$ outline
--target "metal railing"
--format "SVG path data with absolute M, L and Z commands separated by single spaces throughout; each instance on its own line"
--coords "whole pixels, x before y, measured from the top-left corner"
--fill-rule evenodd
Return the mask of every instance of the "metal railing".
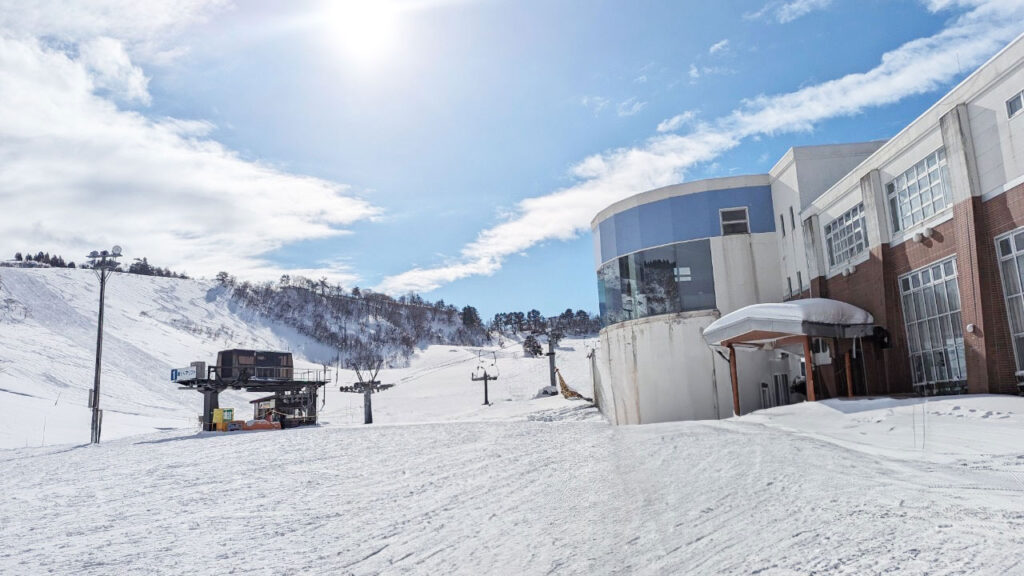
M 297 370 L 292 367 L 231 366 L 208 366 L 208 378 L 212 380 L 239 381 L 295 381 L 324 382 L 330 380 L 330 369 L 319 369 Z

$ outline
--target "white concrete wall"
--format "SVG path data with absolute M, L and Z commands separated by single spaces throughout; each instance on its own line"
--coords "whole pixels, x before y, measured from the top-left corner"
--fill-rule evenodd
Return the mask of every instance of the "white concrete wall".
M 710 239 L 717 308 L 723 315 L 753 303 L 781 301 L 783 290 L 778 273 L 779 256 L 775 233 L 721 236 Z
M 701 311 L 657 316 L 614 324 L 602 330 L 595 374 L 595 389 L 601 401 L 601 410 L 611 422 L 619 424 L 640 424 L 669 421 L 724 418 L 732 415 L 733 405 L 729 364 L 710 349 L 703 340 L 702 331 L 721 315 L 754 303 L 780 300 L 782 291 L 778 275 L 778 252 L 774 233 L 732 235 L 710 239 L 718 311 Z M 739 351 L 740 408 L 744 413 L 761 408 L 759 382 L 770 382 L 769 354 Z
M 1024 111 L 1008 119 L 1006 101 L 1024 89 L 1024 59 L 1007 70 L 1005 75 L 995 81 L 967 104 L 971 133 L 973 139 L 981 194 L 988 197 L 1002 193 L 1007 183 L 1017 181 L 1024 173 Z
M 799 293 L 797 272 L 799 271 L 805 282 L 809 283 L 806 259 L 804 258 L 803 231 L 799 223 L 794 230 L 789 214 L 791 206 L 798 220 L 801 209 L 801 202 L 798 184 L 796 163 L 792 159 L 792 149 L 787 154 L 790 158 L 780 170 L 772 173 L 772 195 L 776 224 L 776 237 L 780 262 L 779 271 L 779 280 L 783 296 L 790 297 L 790 285 L 794 293 Z M 786 233 L 782 234 L 779 222 L 780 214 L 785 221 Z
M 729 363 L 704 344 L 701 331 L 718 317 L 709 311 L 655 317 L 619 323 L 601 331 L 601 345 L 597 358 L 602 413 L 614 424 L 644 424 L 672 421 L 728 418 L 734 415 Z M 771 382 L 770 355 L 754 351 L 738 350 L 741 413 L 761 409 L 760 382 Z
M 777 231 L 778 247 L 780 258 L 780 276 L 784 294 L 788 290 L 787 277 L 791 280 L 794 294 L 809 289 L 813 271 L 807 261 L 801 213 L 819 196 L 883 145 L 884 140 L 860 143 L 801 147 L 791 148 L 770 172 L 776 227 L 780 226 L 778 219 L 780 214 L 785 218 L 786 236 Z M 789 212 L 792 206 L 796 220 L 795 231 Z

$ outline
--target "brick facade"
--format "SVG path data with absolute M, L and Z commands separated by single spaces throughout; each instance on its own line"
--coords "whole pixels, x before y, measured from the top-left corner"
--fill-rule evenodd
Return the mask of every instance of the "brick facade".
M 855 378 L 857 388 L 866 389 L 867 394 L 913 393 L 909 353 L 898 280 L 904 274 L 955 255 L 957 260 L 963 326 L 976 325 L 973 333 L 964 332 L 969 393 L 1018 393 L 1015 361 L 995 245 L 995 237 L 1024 226 L 1024 183 L 1003 194 L 984 202 L 977 196 L 953 206 L 953 218 L 935 226 L 931 237 L 918 242 L 908 239 L 896 245 L 885 244 L 870 249 L 868 260 L 858 264 L 849 276 L 817 277 L 811 280 L 811 292 L 800 295 L 829 298 L 853 304 L 871 313 L 878 324 L 890 332 L 890 348 L 882 349 L 874 342 L 866 343 L 863 366 Z M 852 343 L 841 342 L 834 355 L 840 361 Z
M 986 351 L 989 377 L 989 393 L 1017 393 L 1016 367 L 1012 346 L 1010 330 L 996 254 L 995 238 L 1005 233 L 1024 226 L 1024 183 L 986 202 L 977 201 L 979 220 L 983 226 L 984 233 L 979 236 L 978 248 L 983 302 L 987 310 L 991 312 L 987 319 Z

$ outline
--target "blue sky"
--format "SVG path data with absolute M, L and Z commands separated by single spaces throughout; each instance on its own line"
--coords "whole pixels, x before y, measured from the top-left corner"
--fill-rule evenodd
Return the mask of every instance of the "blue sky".
M 652 187 L 705 177 L 764 172 L 791 146 L 889 138 L 972 70 L 1024 30 L 1020 0 L 784 0 L 737 2 L 681 2 L 404 0 L 365 2 L 180 1 L 157 3 L 100 0 L 70 9 L 55 2 L 0 2 L 0 95 L 9 102 L 0 116 L 0 155 L 10 162 L 0 172 L 0 241 L 11 251 L 24 248 L 72 254 L 114 243 L 157 264 L 210 277 L 222 268 L 249 279 L 277 278 L 284 271 L 397 293 L 416 289 L 428 298 L 478 306 L 483 314 L 535 307 L 550 315 L 569 307 L 597 310 L 589 219 L 606 204 Z

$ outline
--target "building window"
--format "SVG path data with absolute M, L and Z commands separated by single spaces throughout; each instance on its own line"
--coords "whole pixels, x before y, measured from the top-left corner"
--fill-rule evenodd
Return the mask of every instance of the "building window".
M 714 309 L 716 305 L 711 252 L 709 240 L 703 239 L 648 249 L 610 260 L 598 269 L 599 302 L 602 318 L 606 326 L 622 321 L 662 314 Z
M 787 279 L 787 295 L 791 296 L 793 294 L 793 290 L 791 278 L 787 276 L 786 281 Z
M 859 204 L 825 225 L 824 229 L 826 248 L 830 267 L 834 268 L 838 265 L 848 261 L 865 250 L 866 246 L 866 227 L 863 203 Z
M 1024 108 L 1024 90 L 1015 95 L 1006 102 L 1008 117 L 1013 117 Z
M 1021 372 L 1024 361 L 1024 294 L 1022 286 L 1024 279 L 1021 275 L 1024 271 L 1024 227 L 996 239 L 996 244 L 1000 267 L 1001 276 L 1017 370 Z
M 783 237 L 787 236 L 786 235 L 785 222 L 784 217 L 781 213 L 779 216 L 780 225 L 780 229 Z
M 961 322 L 961 308 L 955 257 L 914 271 L 900 277 L 899 284 L 914 386 L 928 391 L 961 393 L 966 391 L 966 368 L 963 336 Z
M 905 230 L 943 210 L 951 204 L 951 194 L 949 186 L 949 176 L 944 149 L 940 148 L 886 185 L 891 220 L 894 232 Z
M 790 206 L 789 209 L 790 218 L 791 222 L 791 227 L 794 231 L 796 227 L 795 224 L 795 219 L 794 210 L 792 206 Z
M 746 207 L 721 209 L 720 216 L 722 231 L 722 235 L 743 234 L 749 234 L 748 214 Z
M 800 271 L 797 271 L 797 281 L 798 279 L 797 285 L 799 293 L 802 293 L 803 291 L 802 275 Z

